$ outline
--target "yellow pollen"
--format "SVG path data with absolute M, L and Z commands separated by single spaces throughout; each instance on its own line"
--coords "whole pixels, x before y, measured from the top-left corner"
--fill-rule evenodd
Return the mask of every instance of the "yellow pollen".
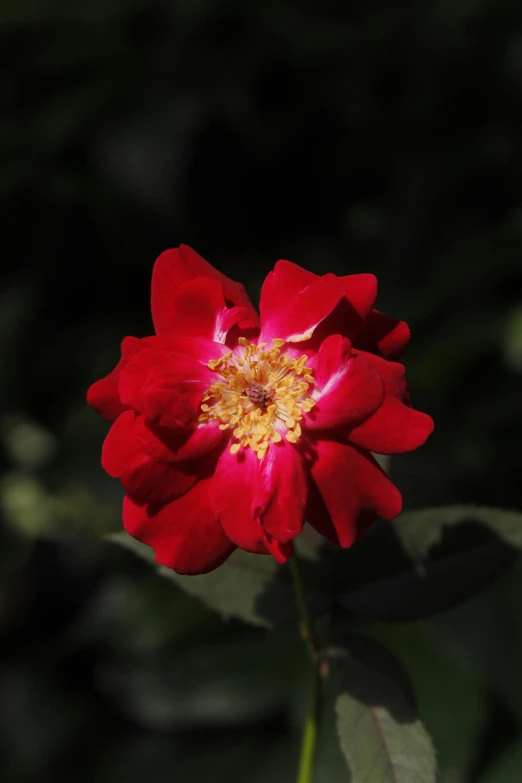
M 271 443 L 280 443 L 284 437 L 295 445 L 302 433 L 300 422 L 304 413 L 309 412 L 315 403 L 310 395 L 314 381 L 311 368 L 306 365 L 308 358 L 305 354 L 295 360 L 280 352 L 286 341 L 274 338 L 270 349 L 263 343 L 255 344 L 240 336 L 238 341 L 241 348 L 237 353 L 229 352 L 219 359 L 209 361 L 207 366 L 219 376 L 204 395 L 199 418 L 200 423 L 211 421 L 218 423 L 221 430 L 231 429 L 234 441 L 230 447 L 230 453 L 235 454 L 242 448 L 250 447 L 261 461 Z

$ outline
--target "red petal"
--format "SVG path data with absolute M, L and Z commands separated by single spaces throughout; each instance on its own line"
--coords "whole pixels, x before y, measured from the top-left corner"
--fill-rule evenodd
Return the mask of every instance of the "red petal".
M 183 460 L 195 460 L 218 446 L 221 441 L 227 436 L 216 423 L 208 422 L 198 425 L 195 429 L 186 431 L 172 430 L 160 427 L 149 421 L 140 415 L 136 421 L 136 435 L 144 452 L 156 460 L 164 462 L 177 462 Z
M 351 304 L 354 309 L 361 318 L 366 319 L 371 312 L 377 296 L 378 281 L 374 274 L 366 273 L 343 276 L 340 278 L 344 286 L 346 300 Z
M 233 346 L 237 345 L 237 338 L 242 335 L 249 339 L 254 339 L 258 334 L 259 327 L 252 324 L 249 312 L 246 308 L 240 307 L 233 307 L 224 311 L 217 324 L 216 335 L 215 340 L 221 343 L 226 343 Z M 241 324 L 247 324 L 243 328 Z
M 181 338 L 192 337 L 224 343 L 228 332 L 231 328 L 249 316 L 248 311 L 242 307 L 226 308 L 221 283 L 216 279 L 205 277 L 199 277 L 182 284 L 173 295 L 170 305 L 172 315 L 171 319 L 172 327 L 171 331 Z
M 313 397 L 316 401 L 316 405 L 305 417 L 305 423 L 308 428 L 325 429 L 339 427 L 358 422 L 367 417 L 380 406 L 384 396 L 383 382 L 373 365 L 361 356 L 352 356 L 350 340 L 334 334 L 325 340 L 311 363 L 317 365 Z
M 366 420 L 346 433 L 349 441 L 365 449 L 382 454 L 391 454 L 402 453 L 414 450 L 424 443 L 433 430 L 433 422 L 430 416 L 411 408 L 405 369 L 402 364 L 389 361 L 365 352 L 357 352 L 358 355 L 369 361 L 378 372 L 384 382 L 385 396 L 382 406 Z
M 366 318 L 371 311 L 377 292 L 377 280 L 373 274 L 356 274 L 338 278 L 343 287 L 344 296 L 331 313 L 318 327 L 310 343 L 310 348 L 317 349 L 326 338 L 334 333 L 352 339 L 364 328 Z
M 366 321 L 364 329 L 357 337 L 354 343 L 355 347 L 389 359 L 399 358 L 410 340 L 410 331 L 408 325 L 403 321 L 398 321 L 374 309 Z
M 153 268 L 151 299 L 153 320 L 157 336 L 168 336 L 177 334 L 179 326 L 176 321 L 172 306 L 172 302 L 182 284 L 197 278 L 205 277 L 217 280 L 221 285 L 224 299 L 233 306 L 237 306 L 245 309 L 239 324 L 243 328 L 256 328 L 259 324 L 258 316 L 242 285 L 231 280 L 213 267 L 191 248 L 182 244 L 179 248 L 167 250 L 159 256 Z
M 257 551 L 266 533 L 282 542 L 292 539 L 302 531 L 307 491 L 307 480 L 301 457 L 295 448 L 287 443 L 271 444 L 264 458 L 260 461 L 253 449 L 245 448 L 233 456 L 228 449 L 220 457 L 213 484 L 212 503 L 215 511 L 229 537 L 240 547 L 249 551 Z
M 118 379 L 121 370 L 129 360 L 140 348 L 141 341 L 137 338 L 128 336 L 124 338 L 121 344 L 121 357 L 116 367 L 104 378 L 92 384 L 87 392 L 87 402 L 96 412 L 108 421 L 114 421 L 123 411 L 128 410 L 128 406 L 122 403 L 119 396 L 118 387 Z
M 156 505 L 164 504 L 184 494 L 198 481 L 198 475 L 185 472 L 170 465 L 154 461 L 143 453 L 141 460 L 134 463 L 123 473 L 120 479 L 127 493 L 138 503 L 148 503 Z
M 311 472 L 324 508 L 328 513 L 328 518 L 317 512 L 318 506 L 313 509 L 309 522 L 320 532 L 328 537 L 334 536 L 341 547 L 351 547 L 358 535 L 358 528 L 361 518 L 367 523 L 371 517 L 391 519 L 400 513 L 402 505 L 401 495 L 372 456 L 354 447 L 332 441 L 319 441 L 314 444 L 317 456 L 311 467 Z
M 262 314 L 263 320 L 269 320 L 295 296 L 308 286 L 314 283 L 319 279 L 317 275 L 287 260 L 280 260 L 274 265 L 274 270 L 267 275 L 262 287 L 260 299 L 260 310 Z
M 262 325 L 260 339 L 265 342 L 269 342 L 274 338 L 283 339 L 288 342 L 301 342 L 310 338 L 316 328 L 334 309 L 344 294 L 343 285 L 335 275 L 327 274 L 312 283 L 295 295 L 291 291 L 284 303 L 278 310 L 267 313 L 262 309 L 261 314 Z
M 206 367 L 209 360 L 219 358 L 231 350 L 227 347 L 210 339 L 191 337 L 162 337 L 152 336 L 141 339 L 141 349 L 160 350 L 175 354 L 181 354 L 190 357 Z
M 216 336 L 219 331 L 218 324 L 226 308 L 221 284 L 218 280 L 204 277 L 199 277 L 188 281 L 181 285 L 172 295 L 170 303 L 171 313 L 169 333 L 180 337 L 193 337 L 204 338 L 221 342 Z
M 141 457 L 142 451 L 134 435 L 135 415 L 133 411 L 126 411 L 120 415 L 109 431 L 105 439 L 102 449 L 101 462 L 104 469 L 112 478 L 119 478 L 128 466 L 134 460 Z
M 404 365 L 381 358 L 369 353 L 356 350 L 354 354 L 363 357 L 365 361 L 370 362 L 382 378 L 384 385 L 386 395 L 391 395 L 400 401 L 409 400 L 409 393 L 406 372 Z
M 415 450 L 423 445 L 435 427 L 430 416 L 411 408 L 388 395 L 384 401 L 381 407 L 367 420 L 347 433 L 349 441 L 365 449 L 381 454 L 397 454 Z
M 314 369 L 314 373 L 315 387 L 324 392 L 325 387 L 338 375 L 340 371 L 344 370 L 352 355 L 352 348 L 350 340 L 339 335 L 331 335 L 323 341 L 317 354 L 312 358 L 310 362 Z
M 226 560 L 236 547 L 227 537 L 212 511 L 210 504 L 210 479 L 203 479 L 184 495 L 168 504 L 158 508 L 136 505 L 129 497 L 125 498 L 123 508 L 123 519 L 125 528 L 130 535 L 153 548 L 157 562 L 170 568 L 181 574 L 202 574 L 214 570 Z
M 106 438 L 102 450 L 102 465 L 109 475 L 120 478 L 123 485 L 136 502 L 160 504 L 165 503 L 186 492 L 198 480 L 194 471 L 182 470 L 154 460 L 144 453 L 135 434 L 135 414 L 131 410 L 122 414 L 113 425 Z
M 127 404 L 161 426 L 176 428 L 182 428 L 195 423 L 199 412 L 202 397 L 215 380 L 215 374 L 198 360 L 186 355 L 173 353 L 169 351 L 145 349 L 132 359 L 120 373 L 119 384 L 120 398 Z
M 265 541 L 268 551 L 281 566 L 286 563 L 288 559 L 292 557 L 294 550 L 293 541 L 280 542 L 276 539 L 272 538 L 269 534 L 265 534 Z
M 281 260 L 276 263 L 273 272 L 268 275 L 263 285 L 261 296 L 260 309 L 266 321 L 270 318 L 292 298 L 296 296 L 304 289 L 320 280 L 319 276 L 289 261 Z M 337 278 L 343 286 L 345 297 L 357 315 L 364 319 L 370 314 L 377 295 L 377 278 L 372 274 L 353 274 Z

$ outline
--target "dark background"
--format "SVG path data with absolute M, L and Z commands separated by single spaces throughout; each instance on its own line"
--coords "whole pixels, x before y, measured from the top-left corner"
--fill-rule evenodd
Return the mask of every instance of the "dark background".
M 107 428 L 84 403 L 86 386 L 113 368 L 123 335 L 150 335 L 149 288 L 153 260 L 163 249 L 186 242 L 258 297 L 263 277 L 280 257 L 322 273 L 375 272 L 380 282 L 379 308 L 410 322 L 414 338 L 405 358 L 415 406 L 433 415 L 437 430 L 421 452 L 392 459 L 390 470 L 409 508 L 459 501 L 521 508 L 520 464 L 522 375 L 522 6 L 514 0 L 369 0 L 349 1 L 127 0 L 5 0 L 0 4 L 2 268 L 0 292 L 0 436 L 2 527 L 0 556 L 0 776 L 3 782 L 75 781 L 218 781 L 282 783 L 293 779 L 302 706 L 304 655 L 293 630 L 270 635 L 219 618 L 126 554 L 99 540 L 102 533 L 119 527 L 120 486 L 103 474 L 98 455 Z M 439 749 L 440 783 L 514 783 L 522 778 L 522 622 L 519 599 L 522 577 L 515 567 L 474 600 L 429 622 L 372 629 L 406 663 L 418 692 L 419 707 Z M 324 736 L 317 783 L 348 780 L 331 736 Z

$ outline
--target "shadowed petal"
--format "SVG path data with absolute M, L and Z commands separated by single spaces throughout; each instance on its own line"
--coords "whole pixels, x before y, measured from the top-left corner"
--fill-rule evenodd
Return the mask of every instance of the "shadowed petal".
M 366 321 L 364 328 L 358 335 L 353 344 L 359 349 L 370 352 L 388 359 L 398 359 L 410 341 L 410 330 L 406 322 L 396 320 L 374 309 Z
M 113 425 L 106 438 L 102 450 L 102 465 L 109 475 L 119 478 L 129 495 L 138 503 L 163 504 L 185 493 L 197 480 L 196 466 L 188 466 L 182 465 L 175 467 L 165 463 L 158 462 L 144 453 L 135 433 L 135 414 L 131 410 L 122 414 Z
M 113 421 L 123 412 L 130 407 L 121 402 L 118 387 L 118 380 L 120 372 L 134 354 L 140 350 L 141 340 L 137 338 L 129 336 L 124 338 L 121 344 L 121 357 L 116 367 L 104 378 L 97 381 L 90 386 L 87 392 L 87 402 L 99 415 L 109 421 Z
M 138 416 L 136 423 L 136 435 L 144 452 L 156 460 L 164 462 L 177 462 L 185 460 L 193 460 L 198 458 L 217 447 L 228 435 L 219 429 L 218 423 L 208 422 L 198 425 L 195 429 L 185 430 L 174 430 L 160 427 L 142 416 Z
M 169 351 L 146 349 L 137 354 L 125 367 L 120 374 L 119 381 L 120 398 L 126 403 L 160 426 L 176 428 L 181 428 L 196 424 L 202 398 L 215 379 L 215 374 L 199 361 L 187 355 L 173 353 Z

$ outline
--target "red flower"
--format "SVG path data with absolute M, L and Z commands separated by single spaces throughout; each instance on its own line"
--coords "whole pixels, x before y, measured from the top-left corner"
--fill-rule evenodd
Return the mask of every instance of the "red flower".
M 186 245 L 163 253 L 155 263 L 152 280 L 152 312 L 156 337 L 123 339 L 121 361 L 107 377 L 90 386 L 87 402 L 113 424 L 102 449 L 102 465 L 111 476 L 119 477 L 127 493 L 123 507 L 124 526 L 131 535 L 153 547 L 157 561 L 183 574 L 205 573 L 219 566 L 236 547 L 259 553 L 270 553 L 282 564 L 292 555 L 292 540 L 301 532 L 305 519 L 327 539 L 348 548 L 375 517 L 392 518 L 401 511 L 401 495 L 370 453 L 393 454 L 413 450 L 424 442 L 434 427 L 429 416 L 411 409 L 404 367 L 394 361 L 409 340 L 409 327 L 373 309 L 378 283 L 372 274 L 317 276 L 288 261 L 279 261 L 263 283 L 259 318 L 241 285 L 226 278 Z

